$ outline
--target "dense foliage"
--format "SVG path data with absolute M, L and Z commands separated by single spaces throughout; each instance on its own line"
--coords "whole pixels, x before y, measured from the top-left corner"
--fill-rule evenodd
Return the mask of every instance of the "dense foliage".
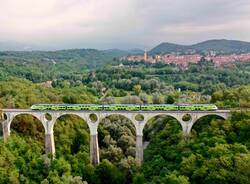
M 231 120 L 222 120 L 210 118 L 204 118 L 198 121 L 193 129 L 191 137 L 187 140 L 183 140 L 180 126 L 175 120 L 167 118 L 155 122 L 155 126 L 151 126 L 150 131 L 158 130 L 158 133 L 152 136 L 150 140 L 151 142 L 145 152 L 145 161 L 142 170 L 146 181 L 150 183 L 249 183 L 250 171 L 249 173 L 250 165 L 250 154 L 249 147 L 250 143 L 249 139 L 250 133 L 250 114 L 241 113 L 237 113 L 232 116 Z
M 184 70 L 177 66 L 173 65 L 167 65 L 159 63 L 151 64 L 141 62 L 133 63 L 124 61 L 122 66 L 110 66 L 97 70 L 94 77 L 91 75 L 87 76 L 84 80 L 85 83 L 90 83 L 90 86 L 96 85 L 108 88 L 128 91 L 132 91 L 136 85 L 140 85 L 142 90 L 148 93 L 153 93 L 158 92 L 162 93 L 171 91 L 174 87 L 183 91 L 189 90 L 203 93 L 204 94 L 210 94 L 219 89 L 223 88 L 249 84 L 250 82 L 250 63 L 241 64 L 237 64 L 223 68 L 217 68 L 211 61 L 200 61 L 199 64 L 191 64 L 187 70 Z
M 157 117 L 149 121 L 144 130 L 145 160 L 141 168 L 135 158 L 135 128 L 129 120 L 121 116 L 110 116 L 103 119 L 98 128 L 98 137 L 101 163 L 97 166 L 93 166 L 90 162 L 89 151 L 89 130 L 87 124 L 80 117 L 69 115 L 62 116 L 57 120 L 54 128 L 56 155 L 54 160 L 45 156 L 44 145 L 44 128 L 37 119 L 29 115 L 19 115 L 13 121 L 11 127 L 11 135 L 6 144 L 0 139 L 0 183 L 8 183 L 76 184 L 88 183 L 93 184 L 113 184 L 171 183 L 175 184 L 180 183 L 250 183 L 250 112 L 235 112 L 229 120 L 222 120 L 216 117 L 205 117 L 201 119 L 194 126 L 190 137 L 184 137 L 179 122 L 169 117 Z M 237 64 L 223 68 L 216 68 L 211 62 L 203 61 L 196 65 L 192 65 L 186 70 L 174 65 L 150 64 L 141 62 L 131 64 L 124 60 L 120 66 L 121 61 L 115 60 L 102 68 L 89 71 L 90 67 L 80 59 L 88 57 L 88 53 L 96 52 L 92 50 L 81 51 L 77 50 L 70 54 L 66 51 L 47 53 L 1 53 L 0 60 L 0 108 L 27 108 L 36 103 L 101 103 L 105 104 L 118 103 L 134 103 L 138 104 L 147 103 L 214 103 L 221 108 L 228 108 L 245 110 L 250 107 L 250 63 Z M 90 57 L 85 60 L 90 62 Z
M 120 57 L 125 54 L 128 54 L 122 52 L 118 50 L 111 50 L 101 51 L 93 49 L 74 49 L 70 50 L 50 51 L 47 52 L 43 51 L 21 52 L 0 52 L 0 79 L 6 79 L 9 75 L 18 77 L 25 78 L 34 82 L 41 82 L 53 79 L 68 79 L 81 80 L 81 74 L 88 69 L 100 67 L 111 61 L 115 57 Z

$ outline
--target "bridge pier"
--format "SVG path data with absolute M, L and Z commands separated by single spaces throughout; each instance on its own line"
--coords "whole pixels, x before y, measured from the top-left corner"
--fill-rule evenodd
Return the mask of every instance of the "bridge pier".
M 143 150 L 144 152 L 143 147 L 143 135 L 136 135 L 136 160 L 141 164 L 143 160 Z
M 10 135 L 10 130 L 9 125 L 10 127 L 10 122 L 7 121 L 9 120 L 4 120 L 2 123 L 2 130 L 4 142 L 8 141 L 7 140 Z
M 95 135 L 90 135 L 90 160 L 93 165 L 98 165 L 100 161 L 99 154 L 98 136 L 97 134 Z
M 49 134 L 45 134 L 45 152 L 47 156 L 50 156 L 51 155 L 53 159 L 55 156 L 55 147 L 54 138 L 54 134 L 52 133 L 47 133 Z
M 14 118 L 14 117 L 15 116 L 10 113 L 5 113 L 6 117 L 6 119 L 5 119 L 1 122 L 2 124 L 2 130 L 4 142 L 6 142 L 8 138 L 10 135 L 10 129 L 11 123 Z M 2 118 L 4 118 L 4 115 L 2 115 Z
M 56 115 L 51 113 L 51 120 L 48 120 L 45 116 L 45 114 L 41 114 L 40 120 L 43 125 L 45 132 L 45 153 L 47 156 L 51 156 L 52 159 L 56 158 L 55 157 L 55 149 L 54 134 L 54 130 L 53 132 L 54 125 L 56 121 L 57 117 Z
M 188 137 L 190 134 L 192 127 L 194 123 L 195 122 L 191 120 L 186 122 L 187 121 L 179 120 L 180 123 L 182 127 L 183 135 L 186 137 Z
M 90 162 L 94 165 L 98 165 L 100 162 L 99 150 L 98 137 L 98 131 L 97 131 L 100 119 L 100 115 L 97 114 L 97 120 L 95 122 L 91 120 L 89 116 L 85 118 L 88 125 L 90 132 Z
M 132 121 L 135 127 L 136 131 L 136 160 L 139 162 L 140 166 L 143 161 L 144 150 L 143 145 L 143 129 L 146 124 L 147 120 L 137 121 L 134 116 L 133 118 L 131 118 Z

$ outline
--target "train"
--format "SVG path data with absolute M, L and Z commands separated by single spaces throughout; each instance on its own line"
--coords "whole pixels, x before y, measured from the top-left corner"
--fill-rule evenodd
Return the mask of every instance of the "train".
M 134 104 L 112 104 L 108 105 L 94 104 L 35 104 L 31 106 L 32 111 L 33 110 L 72 110 L 81 111 L 79 110 L 88 111 L 209 111 L 216 110 L 218 109 L 216 105 L 212 104 L 191 104 L 193 105 L 187 104 L 182 105 L 166 104 L 146 104 L 142 105 Z

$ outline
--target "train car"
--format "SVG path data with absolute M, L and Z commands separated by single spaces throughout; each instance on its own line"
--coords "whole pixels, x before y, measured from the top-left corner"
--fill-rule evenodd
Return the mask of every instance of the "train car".
M 190 111 L 195 110 L 195 107 L 192 105 L 178 105 L 178 110 L 183 111 Z
M 67 104 L 67 110 L 87 110 L 98 111 L 103 110 L 103 106 L 98 104 Z
M 171 111 L 178 110 L 178 106 L 177 105 L 161 104 L 147 104 L 145 105 L 141 105 L 141 110 L 144 111 L 158 111 L 156 110 L 165 111 Z
M 86 104 L 35 104 L 31 106 L 31 109 L 34 110 L 103 110 L 103 106 L 102 105 Z
M 32 110 L 42 110 L 39 104 L 34 104 L 29 108 Z
M 212 104 L 195 104 L 193 105 L 196 111 L 197 110 L 217 110 L 218 109 L 216 105 Z
M 35 104 L 31 106 L 31 109 L 34 110 L 52 110 L 53 106 L 53 104 Z
M 216 110 L 218 109 L 215 105 L 211 104 L 193 104 L 191 105 L 180 105 L 178 106 L 178 110 L 185 111 L 201 111 L 212 110 Z
M 216 110 L 218 109 L 215 105 L 211 104 L 201 104 L 183 105 L 179 105 L 159 104 L 148 104 L 144 105 L 130 104 L 113 104 L 109 105 L 89 104 L 35 104 L 31 106 L 32 111 L 33 110 L 74 110 L 95 111 L 100 111 L 104 110 L 105 111 L 175 111 L 179 110 L 180 111 L 203 111 Z
M 35 104 L 31 106 L 31 109 L 34 110 L 67 110 L 67 105 L 65 104 Z
M 140 109 L 140 105 L 134 104 L 113 104 L 109 105 L 103 105 L 103 110 L 110 111 L 139 111 Z

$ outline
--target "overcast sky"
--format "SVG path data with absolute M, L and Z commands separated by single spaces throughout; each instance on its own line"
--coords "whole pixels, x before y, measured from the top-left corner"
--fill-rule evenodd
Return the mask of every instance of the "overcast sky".
M 214 39 L 223 38 L 250 41 L 250 0 L 0 0 L 0 42 L 5 43 L 12 42 L 23 43 L 40 47 L 57 49 L 68 48 L 95 48 L 99 49 L 118 48 L 142 48 L 146 47 L 150 48 L 162 42 L 171 42 L 183 44 L 190 44 L 209 39 Z

